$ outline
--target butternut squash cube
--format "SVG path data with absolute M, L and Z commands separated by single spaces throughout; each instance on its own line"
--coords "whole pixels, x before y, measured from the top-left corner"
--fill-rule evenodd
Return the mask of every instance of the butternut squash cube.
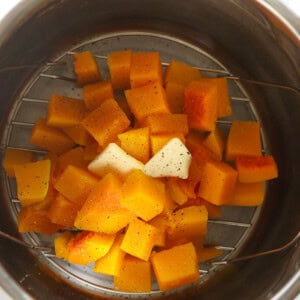
M 183 113 L 184 107 L 184 86 L 175 82 L 169 81 L 171 82 L 166 83 L 165 87 L 167 100 L 171 113 L 179 113 L 177 114 Z
M 164 183 L 157 179 L 152 178 L 146 175 L 140 170 L 134 170 L 129 173 L 122 187 L 122 197 L 120 202 L 122 206 L 126 208 L 139 217 L 146 221 L 148 221 L 163 211 L 166 196 Z
M 34 232 L 43 234 L 47 235 L 51 235 L 55 233 L 62 228 L 62 226 L 51 222 L 46 211 L 42 210 L 37 210 L 32 206 L 25 206 L 27 207 L 22 207 L 20 213 L 19 211 L 18 220 L 18 229 L 20 233 L 30 232 Z
M 203 169 L 201 181 L 198 193 L 198 196 L 203 198 L 207 201 L 213 204 L 218 205 L 222 205 L 226 203 L 233 195 L 238 173 L 237 171 L 227 164 L 223 162 L 215 161 L 210 160 L 206 162 Z
M 235 164 L 238 171 L 238 178 L 241 183 L 251 183 L 264 181 L 273 179 L 278 177 L 278 172 L 277 165 L 272 155 L 266 156 L 253 156 L 249 157 L 245 156 L 238 156 L 236 159 Z
M 211 131 L 204 139 L 203 141 L 203 145 L 210 150 L 215 154 L 218 160 L 222 160 L 225 147 L 225 142 L 222 133 L 219 128 L 220 127 L 216 127 L 215 130 Z
M 129 154 L 138 160 L 144 163 L 145 163 L 149 160 L 150 154 L 150 143 L 149 130 L 148 126 L 143 128 L 133 129 L 118 135 L 118 137 L 121 143 L 121 148 Z
M 74 143 L 80 145 L 85 146 L 93 140 L 91 136 L 88 132 L 82 125 L 83 124 L 73 125 L 75 126 L 66 127 L 62 128 L 62 130 L 68 137 L 72 139 Z
M 158 230 L 155 237 L 154 246 L 163 247 L 166 245 L 166 233 L 167 229 L 169 226 L 170 222 L 170 218 L 168 214 L 169 212 L 164 213 L 163 211 L 163 213 L 150 220 L 148 223 L 149 224 L 157 228 Z
M 43 119 L 39 119 L 33 128 L 30 138 L 30 143 L 41 148 L 42 149 L 47 150 L 56 154 L 60 154 L 70 149 L 74 146 L 74 142 L 67 135 L 63 133 L 60 129 L 51 127 L 46 125 L 46 121 Z
M 193 130 L 190 130 L 186 137 L 186 143 L 185 141 L 186 146 L 193 155 L 195 151 L 196 149 L 197 151 L 198 146 L 202 145 L 205 137 L 205 135 L 201 132 Z
M 99 153 L 99 144 L 96 142 L 91 142 L 87 144 L 84 149 L 84 159 L 89 162 L 93 160 Z
M 59 192 L 70 201 L 76 205 L 81 208 L 84 203 L 93 187 L 96 185 L 99 179 L 94 175 L 89 172 L 85 169 L 79 168 L 72 165 L 68 165 L 64 171 L 57 179 L 54 186 L 57 191 Z
M 256 156 L 261 155 L 261 147 L 260 126 L 260 122 L 250 121 L 244 121 L 234 120 L 231 125 L 227 141 L 226 148 L 226 161 L 234 161 L 236 157 L 241 155 L 248 156 Z
M 232 197 L 226 204 L 226 205 L 239 206 L 256 206 L 261 205 L 264 199 L 265 191 L 265 182 L 246 183 L 242 183 L 238 181 L 236 185 L 234 193 Z
M 180 205 L 183 205 L 188 200 L 188 196 L 184 193 L 179 184 L 177 178 L 176 178 L 171 177 L 167 179 L 166 188 L 166 189 L 170 196 L 173 201 Z
M 51 204 L 48 213 L 49 218 L 51 222 L 57 224 L 61 225 L 65 227 L 73 227 L 76 216 L 79 209 L 76 205 L 68 200 L 63 196 L 59 193 L 54 199 Z
M 188 128 L 187 116 L 184 114 L 157 114 L 153 115 L 149 115 L 145 120 L 144 124 L 150 128 L 151 135 L 152 134 L 164 134 L 181 133 L 185 136 L 187 134 L 189 129 Z
M 142 292 L 149 293 L 151 290 L 151 267 L 150 262 L 148 262 L 126 255 L 122 263 L 119 274 L 114 277 L 114 286 L 115 290 L 118 290 L 127 292 L 138 293 L 144 293 Z
M 186 86 L 191 82 L 202 78 L 202 76 L 201 72 L 197 69 L 191 66 L 178 61 L 172 60 L 168 67 L 167 67 L 164 78 L 164 83 L 167 84 L 170 82 L 174 82 L 181 85 Z
M 154 155 L 165 146 L 168 142 L 174 138 L 179 138 L 184 144 L 185 142 L 185 138 L 183 134 L 181 133 L 173 133 L 171 134 L 164 134 L 152 135 L 150 136 L 151 148 L 151 152 L 152 156 Z
M 152 265 L 159 287 L 161 291 L 173 289 L 198 280 L 200 276 L 198 268 L 197 257 L 195 249 L 192 243 L 189 243 L 178 246 L 172 248 L 155 253 L 151 257 L 151 261 Z
M 107 254 L 96 261 L 93 270 L 95 272 L 112 276 L 117 276 L 120 272 L 121 267 L 124 260 L 125 254 L 125 252 L 121 250 L 120 246 L 122 242 L 124 236 L 122 235 L 117 235 L 117 236 L 112 246 Z
M 217 115 L 218 91 L 216 86 L 212 82 L 211 84 L 207 84 L 200 80 L 190 83 L 185 89 L 185 96 L 184 113 L 187 114 L 188 120 L 189 128 L 194 129 L 206 131 L 211 131 L 215 130 Z
M 221 217 L 221 206 L 218 206 L 204 200 L 203 198 L 198 197 L 193 199 L 191 198 L 187 199 L 189 200 L 181 207 L 198 206 L 204 205 L 206 207 L 208 214 L 208 218 L 217 218 Z
M 114 98 L 114 94 L 112 86 L 112 83 L 109 81 L 103 81 L 95 83 L 86 85 L 83 88 L 83 97 L 85 105 L 86 106 L 88 110 L 93 110 L 99 107 L 106 99 L 110 99 Z
M 166 113 L 170 113 L 170 112 L 166 98 L 166 94 L 164 89 L 160 83 L 152 83 L 141 87 L 135 88 L 130 89 L 125 91 L 125 95 L 130 109 L 137 120 L 141 123 L 148 115 L 155 114 Z
M 122 196 L 121 191 L 122 183 L 117 177 L 110 173 L 109 173 L 96 184 L 82 207 L 78 213 L 74 225 L 79 229 L 112 234 L 116 233 L 125 227 L 132 220 L 133 216 L 127 209 L 121 206 L 120 201 Z
M 196 248 L 197 255 L 197 259 L 199 263 L 202 263 L 212 259 L 218 257 L 222 255 L 222 250 L 215 247 L 199 247 L 198 249 Z
M 74 70 L 77 80 L 77 84 L 80 86 L 91 83 L 99 81 L 102 79 L 96 60 L 92 53 L 89 51 L 85 51 L 80 53 L 75 53 L 74 56 L 75 59 L 73 65 L 74 63 Z
M 107 61 L 110 74 L 111 81 L 114 89 L 126 89 L 130 88 L 130 77 L 131 61 L 132 51 L 130 50 L 122 50 L 124 51 L 119 51 L 110 53 L 108 56 Z
M 117 137 L 117 135 L 121 133 L 127 129 L 130 125 L 130 121 L 114 99 L 107 99 L 96 109 L 87 115 L 85 119 L 83 119 L 82 124 L 86 129 L 94 138 L 98 142 L 100 146 L 105 147 L 109 143 L 114 141 Z
M 48 126 L 59 127 L 65 127 L 72 126 L 80 124 L 81 121 L 85 115 L 86 111 L 85 105 L 83 101 L 78 99 L 75 99 L 64 96 L 54 94 L 52 95 L 48 105 L 47 118 L 46 122 Z
M 57 258 L 66 259 L 67 259 L 69 253 L 68 250 L 68 244 L 71 239 L 74 235 L 73 233 L 69 231 L 65 231 L 54 239 L 54 248 L 55 254 Z
M 51 167 L 51 163 L 49 159 L 20 165 L 15 165 L 14 168 L 16 178 L 18 198 L 23 206 L 27 206 L 43 201 L 47 194 L 49 186 L 50 178 Z
M 123 240 L 121 244 L 121 249 L 125 252 L 133 256 L 141 259 L 147 261 L 149 258 L 153 247 L 155 242 L 155 239 L 158 233 L 158 229 L 155 227 L 141 220 L 136 218 L 129 225 L 126 232 Z
M 14 166 L 22 164 L 29 163 L 33 161 L 33 154 L 32 152 L 23 150 L 9 148 L 7 149 L 6 150 L 5 155 L 3 161 L 3 166 L 8 177 L 15 177 Z
M 110 235 L 102 233 L 90 232 L 84 231 L 79 233 L 69 241 L 68 246 L 68 254 L 67 261 L 71 263 L 82 265 L 87 265 L 92 262 L 93 262 L 106 255 L 109 251 L 115 239 L 116 235 Z
M 141 87 L 150 83 L 158 82 L 158 83 L 162 84 L 162 69 L 159 52 L 141 52 L 139 53 L 132 53 L 131 57 L 130 78 L 130 84 L 131 88 Z

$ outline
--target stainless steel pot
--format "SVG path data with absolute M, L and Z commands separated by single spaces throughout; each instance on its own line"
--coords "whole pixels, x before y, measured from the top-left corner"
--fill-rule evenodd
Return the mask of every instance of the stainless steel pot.
M 58 1 L 38 0 L 27 0 L 21 2 L 2 22 L 0 30 L 0 81 L 2 154 L 8 143 L 18 142 L 14 138 L 22 139 L 23 131 L 12 127 L 20 107 L 20 99 L 30 90 L 34 96 L 33 81 L 49 61 L 57 59 L 67 51 L 83 44 L 100 51 L 114 50 L 125 45 L 132 45 L 137 49 L 157 49 L 167 59 L 173 56 L 196 65 L 205 53 L 212 63 L 228 70 L 236 76 L 263 81 L 275 82 L 300 87 L 300 21 L 277 1 L 247 0 L 189 0 L 183 1 L 167 0 L 163 1 L 155 0 L 62 0 Z M 251 230 L 239 245 L 238 251 L 240 255 L 271 249 L 281 245 L 292 238 L 300 228 L 300 180 L 300 98 L 296 93 L 276 88 L 243 83 L 240 88 L 249 98 L 262 123 L 266 149 L 274 155 L 279 165 L 280 178 L 268 186 L 264 206 L 255 214 L 256 222 L 251 216 L 250 221 Z M 300 290 L 300 247 L 296 245 L 285 252 L 238 263 L 218 270 L 203 282 L 180 289 L 176 292 L 151 294 L 151 298 L 180 299 L 292 299 Z M 55 272 L 43 256 L 6 240 L 0 239 L 0 283 L 16 299 L 85 299 L 98 296 L 94 290 L 81 281 L 71 281 Z M 5 177 L 2 171 L 1 192 L 0 229 L 18 237 L 15 217 Z M 101 296 L 109 298 L 130 297 L 130 295 L 104 292 Z M 49 85 L 39 86 L 39 92 L 49 92 Z M 30 105 L 23 115 L 28 119 L 31 115 Z M 140 295 L 132 297 L 144 298 L 148 295 Z M 70 89 L 76 95 L 77 91 Z

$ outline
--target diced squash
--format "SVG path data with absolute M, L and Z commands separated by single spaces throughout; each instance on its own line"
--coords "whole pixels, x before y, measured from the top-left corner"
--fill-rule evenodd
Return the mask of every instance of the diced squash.
M 79 207 L 75 204 L 66 199 L 65 197 L 60 194 L 58 194 L 54 199 L 51 204 L 48 213 L 49 218 L 51 222 L 57 224 L 61 225 L 65 227 L 73 227 L 74 225 L 74 221 L 76 217 Z
M 80 209 L 94 186 L 95 186 L 99 179 L 94 175 L 89 172 L 85 169 L 79 168 L 72 165 L 68 165 L 64 171 L 57 179 L 54 186 L 57 191 L 59 192 L 70 201 L 76 204 Z
M 164 79 L 164 83 L 167 84 L 170 82 L 180 84 L 184 86 L 188 85 L 190 82 L 201 79 L 203 77 L 202 76 L 201 72 L 197 69 L 193 67 L 178 61 L 172 60 L 172 61 L 169 65 L 166 70 Z
M 256 206 L 261 205 L 264 199 L 265 191 L 265 182 L 245 183 L 241 183 L 238 181 L 235 187 L 234 193 L 231 199 L 229 199 L 225 205 L 240 206 Z
M 96 142 L 89 142 L 84 149 L 84 159 L 87 161 L 92 161 L 99 153 L 99 144 Z
M 208 213 L 206 207 L 203 205 L 199 206 L 192 206 L 186 207 L 179 209 L 172 214 L 173 227 L 168 230 L 168 240 L 176 240 L 185 239 L 190 241 L 196 238 L 205 237 L 207 231 L 207 227 Z
M 54 248 L 55 254 L 57 258 L 67 259 L 69 253 L 68 250 L 68 244 L 72 237 L 73 237 L 73 233 L 69 231 L 65 231 L 54 239 Z
M 215 130 L 211 131 L 204 139 L 203 141 L 203 145 L 213 152 L 216 156 L 218 160 L 222 160 L 225 146 L 225 142 L 221 131 L 220 131 L 219 127 L 216 127 Z
M 151 148 L 151 154 L 154 155 L 165 146 L 168 142 L 174 138 L 177 138 L 181 140 L 183 144 L 184 142 L 185 144 L 185 138 L 183 134 L 181 133 L 175 133 L 171 134 L 166 134 L 152 135 L 150 136 Z
M 121 133 L 130 126 L 130 121 L 114 99 L 107 99 L 96 109 L 90 113 L 83 119 L 82 123 L 88 132 L 93 136 L 100 146 L 104 147 L 105 146 L 116 139 L 117 135 Z
M 163 183 L 157 179 L 152 178 L 146 175 L 140 170 L 134 170 L 129 173 L 122 187 L 122 192 L 121 205 L 126 208 L 139 217 L 146 221 L 148 221 L 162 212 L 164 207 L 165 199 L 165 187 Z
M 191 155 L 188 150 L 182 142 L 177 138 L 173 138 L 161 149 L 145 164 L 144 171 L 147 175 L 154 177 L 178 177 L 184 179 L 188 177 L 190 162 L 191 164 Z
M 110 74 L 111 81 L 114 89 L 128 89 L 130 86 L 130 79 L 131 59 L 132 51 L 130 50 L 122 50 L 124 51 L 119 51 L 110 53 L 108 56 L 107 61 Z
M 89 110 L 93 110 L 99 107 L 106 99 L 110 99 L 114 98 L 114 94 L 112 86 L 112 83 L 109 81 L 101 81 L 96 83 L 85 85 L 83 88 L 83 97 L 85 105 Z
M 30 138 L 30 143 L 43 149 L 52 152 L 56 154 L 60 154 L 70 149 L 74 146 L 74 142 L 67 135 L 63 133 L 60 129 L 51 127 L 46 125 L 46 121 L 43 119 L 39 119 L 33 128 Z
M 47 117 L 46 121 L 48 126 L 59 127 L 65 127 L 79 125 L 86 113 L 86 108 L 84 103 L 82 100 L 71 98 L 64 96 L 54 94 L 52 95 L 48 105 Z
M 196 246 L 197 258 L 198 262 L 201 263 L 205 262 L 214 258 L 218 257 L 222 255 L 222 250 L 215 247 L 199 247 L 198 250 Z
M 102 78 L 95 58 L 91 52 L 89 51 L 85 51 L 83 52 L 74 54 L 74 71 L 76 75 L 77 81 L 78 86 L 82 86 L 86 84 L 93 83 L 101 80 Z
M 147 293 L 151 291 L 151 267 L 150 262 L 148 262 L 126 255 L 122 263 L 119 274 L 114 277 L 114 289 L 127 292 L 138 293 Z
M 148 223 L 149 224 L 153 226 L 157 229 L 154 239 L 154 246 L 163 247 L 166 245 L 166 234 L 167 222 L 165 221 L 166 215 L 165 217 L 163 213 L 150 220 Z
M 86 265 L 97 260 L 102 257 L 106 255 L 109 251 L 115 239 L 116 235 L 110 235 L 102 233 L 90 232 L 84 231 L 79 233 L 69 241 L 68 246 L 68 254 L 67 261 L 71 263 L 82 265 Z
M 183 179 L 177 178 L 176 180 L 178 185 L 182 191 L 187 197 L 192 199 L 196 198 L 195 188 L 195 184 L 192 179 L 186 178 L 188 179 Z M 189 177 L 190 175 L 190 168 L 189 170 Z
M 144 124 L 150 128 L 150 130 L 151 134 L 164 134 L 181 133 L 185 136 L 188 132 L 188 127 L 187 116 L 184 114 L 156 114 L 152 115 L 149 115 L 145 120 Z
M 33 153 L 29 151 L 7 148 L 5 154 L 3 161 L 3 166 L 8 177 L 15 177 L 14 166 L 17 165 L 28 163 L 33 161 Z
M 32 206 L 25 206 L 27 207 L 22 207 L 21 211 L 19 212 L 18 219 L 18 229 L 20 233 L 30 232 L 34 232 L 43 234 L 47 235 L 51 235 L 58 231 L 58 230 L 62 228 L 62 226 L 57 224 L 53 224 L 48 217 L 47 212 L 42 210 L 37 210 Z
M 139 53 L 132 53 L 131 57 L 130 78 L 130 84 L 131 88 L 141 87 L 150 83 L 158 82 L 158 83 L 162 84 L 162 69 L 159 52 L 141 52 Z
M 186 146 L 193 155 L 195 151 L 199 146 L 203 145 L 203 141 L 205 137 L 206 136 L 202 133 L 198 131 L 192 130 L 190 130 L 186 137 L 186 141 L 185 144 Z
M 121 244 L 121 249 L 125 252 L 133 256 L 146 261 L 149 259 L 151 252 L 155 242 L 155 239 L 158 233 L 158 229 L 155 227 L 141 220 L 136 218 L 129 225 L 126 232 L 123 240 Z
M 129 120 L 133 120 L 133 115 L 131 111 L 126 98 L 124 97 L 119 97 L 117 101 L 120 107 L 126 115 L 127 116 Z
M 138 121 L 141 122 L 149 115 L 154 114 L 166 113 L 170 113 L 170 112 L 166 98 L 166 94 L 164 89 L 160 83 L 151 83 L 144 86 L 130 89 L 125 91 L 125 95 L 129 106 L 133 114 Z
M 47 194 L 50 180 L 51 164 L 50 159 L 19 165 L 14 165 L 14 170 L 16 178 L 18 198 L 23 206 L 27 206 L 43 201 Z
M 159 286 L 160 290 L 169 290 L 198 280 L 200 276 L 198 268 L 197 257 L 195 249 L 192 243 L 188 243 L 182 245 L 173 247 L 173 248 L 154 253 L 151 257 L 152 266 Z
M 226 148 L 226 161 L 234 161 L 236 157 L 241 155 L 250 156 L 256 156 L 261 155 L 261 147 L 260 126 L 260 122 L 250 121 L 244 121 L 234 120 L 231 125 L 227 141 Z
M 182 190 L 178 183 L 177 178 L 171 177 L 169 178 L 168 179 L 166 185 L 166 189 L 170 196 L 173 201 L 180 205 L 184 204 L 188 199 L 188 197 Z
M 214 84 L 205 84 L 200 80 L 191 82 L 185 89 L 185 97 L 184 112 L 188 117 L 188 123 L 190 128 L 199 130 L 208 131 L 212 131 L 215 129 L 217 116 L 217 106 L 218 96 L 217 89 Z
M 117 276 L 120 272 L 121 267 L 124 260 L 125 254 L 125 252 L 121 250 L 120 246 L 122 242 L 124 236 L 120 234 L 116 237 L 114 242 L 112 246 L 107 254 L 96 261 L 93 270 L 95 272 L 112 276 Z
M 218 206 L 206 201 L 203 199 L 199 197 L 193 199 L 191 198 L 190 197 L 186 203 L 184 203 L 183 207 L 196 206 L 204 205 L 206 208 L 208 213 L 208 217 L 211 218 L 217 218 L 221 217 L 221 206 Z
M 122 195 L 121 191 L 122 185 L 120 180 L 112 174 L 108 173 L 105 177 L 98 182 L 93 188 L 83 206 L 78 213 L 74 224 L 78 229 L 112 234 L 116 233 L 125 227 L 132 220 L 133 216 L 127 209 L 121 206 L 120 202 Z
M 223 162 L 213 161 L 207 161 L 204 166 L 202 177 L 198 193 L 198 196 L 203 198 L 207 201 L 213 204 L 217 205 L 221 205 L 227 202 L 233 195 L 235 186 L 237 179 L 237 171 L 227 164 Z
M 278 177 L 278 171 L 276 163 L 272 155 L 266 156 L 253 156 L 249 157 L 245 156 L 240 156 L 236 157 L 235 165 L 238 171 L 238 178 L 241 183 L 251 183 L 264 181 L 273 179 Z
M 168 82 L 165 87 L 167 99 L 171 113 L 183 113 L 184 107 L 184 86 L 175 82 Z
M 101 177 L 106 175 L 108 173 L 112 173 L 121 177 L 125 176 L 133 170 L 137 169 L 142 170 L 144 166 L 141 162 L 137 160 L 133 157 L 128 154 L 121 148 L 115 143 L 110 143 L 93 161 L 89 164 L 88 169 L 95 174 Z
M 121 143 L 121 148 L 129 154 L 138 160 L 144 163 L 145 163 L 149 160 L 150 154 L 150 146 L 149 129 L 148 127 L 144 127 L 142 128 L 134 129 L 130 130 L 118 135 L 118 137 Z
M 92 141 L 92 137 L 91 136 L 88 132 L 82 125 L 83 124 L 79 124 L 74 126 L 66 127 L 62 128 L 62 130 L 66 135 L 72 139 L 74 143 L 85 146 L 91 142 Z
M 178 206 L 178 205 L 172 198 L 170 194 L 166 188 L 166 192 L 165 195 L 166 195 L 165 199 L 164 208 L 162 214 L 160 214 L 160 215 L 164 214 L 162 215 L 168 215 L 174 211 Z

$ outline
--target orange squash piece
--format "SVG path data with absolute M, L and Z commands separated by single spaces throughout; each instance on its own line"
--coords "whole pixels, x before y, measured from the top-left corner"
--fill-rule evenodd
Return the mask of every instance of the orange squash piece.
M 165 201 L 165 188 L 164 184 L 159 179 L 155 179 L 145 175 L 142 171 L 138 170 L 134 170 L 129 173 L 122 187 L 122 197 L 120 202 L 122 206 L 126 208 L 139 217 L 146 221 L 148 221 L 163 211 Z
M 15 177 L 14 166 L 27 163 L 32 162 L 34 157 L 32 152 L 23 150 L 9 148 L 7 149 L 6 150 L 5 155 L 3 161 L 3 166 L 8 177 Z
M 62 130 L 66 135 L 72 139 L 74 143 L 80 145 L 84 146 L 91 142 L 92 138 L 90 134 L 87 131 L 82 125 L 83 124 L 79 124 L 74 126 L 66 127 L 62 128 Z
M 94 138 L 98 142 L 100 146 L 105 147 L 109 143 L 114 141 L 117 137 L 117 135 L 121 133 L 127 129 L 130 125 L 130 121 L 114 99 L 107 99 L 96 109 L 87 115 L 85 119 L 81 122 L 86 129 Z
M 101 151 L 100 149 L 99 151 L 99 144 L 95 141 L 96 142 L 92 142 L 88 143 L 84 149 L 84 159 L 89 162 L 93 160 Z
M 79 209 L 76 205 L 68 200 L 63 196 L 59 193 L 54 199 L 51 204 L 48 211 L 48 215 L 51 222 L 57 224 L 61 225 L 65 227 L 73 227 L 76 216 Z
M 160 83 L 152 83 L 141 87 L 135 88 L 130 89 L 125 91 L 125 95 L 130 109 L 137 120 L 141 123 L 148 115 L 155 114 L 166 113 L 170 113 L 170 112 L 166 98 L 166 94 L 164 89 Z
M 193 130 L 190 130 L 186 137 L 186 141 L 185 144 L 188 149 L 191 153 L 192 154 L 197 150 L 198 146 L 203 144 L 203 141 L 205 137 L 205 135 L 201 132 Z
M 188 199 L 188 197 L 181 188 L 177 179 L 178 178 L 175 178 L 171 177 L 167 179 L 166 185 L 166 189 L 170 196 L 172 200 L 176 203 L 180 205 L 183 205 Z
M 184 114 L 155 114 L 153 115 L 149 115 L 145 120 L 144 124 L 150 128 L 151 135 L 152 134 L 164 134 L 181 133 L 185 136 L 187 134 L 189 129 L 188 128 L 187 116 Z
M 164 83 L 167 84 L 171 82 L 186 86 L 191 82 L 202 78 L 202 74 L 201 73 L 198 69 L 194 68 L 193 67 L 178 61 L 172 60 L 172 61 L 167 68 L 165 74 L 164 79 Z
M 198 268 L 197 255 L 194 247 L 192 243 L 189 243 L 178 246 L 172 248 L 155 253 L 151 257 L 152 266 L 159 286 L 160 290 L 170 290 L 198 280 L 200 276 Z
M 184 107 L 184 86 L 175 82 L 170 81 L 172 82 L 167 82 L 165 87 L 167 99 L 170 109 L 171 112 L 176 114 L 176 113 L 180 114 L 183 113 Z
M 63 133 L 60 129 L 47 126 L 45 119 L 39 119 L 33 128 L 30 138 L 30 143 L 41 148 L 42 149 L 47 150 L 56 154 L 61 154 L 66 151 L 70 149 L 74 146 L 74 142 L 67 135 Z
M 162 69 L 159 52 L 141 52 L 139 53 L 132 53 L 131 57 L 130 78 L 130 84 L 131 88 L 135 88 L 150 84 L 150 83 L 154 83 L 158 82 L 158 83 L 162 84 Z
M 225 147 L 225 143 L 224 138 L 221 131 L 220 131 L 219 127 L 216 127 L 215 130 L 211 131 L 204 139 L 203 141 L 203 145 L 210 150 L 215 154 L 218 160 L 222 160 Z
M 124 237 L 122 234 L 116 236 L 115 240 L 112 246 L 107 254 L 96 261 L 93 270 L 95 272 L 112 276 L 117 276 L 120 272 L 121 267 L 124 260 L 125 254 L 125 252 L 121 250 L 120 246 Z
M 75 53 L 74 56 L 75 59 L 73 65 L 74 63 L 74 71 L 77 79 L 77 83 L 79 86 L 83 86 L 83 85 L 96 82 L 101 80 L 102 78 L 95 58 L 91 52 L 89 51 L 85 51 L 80 53 Z
M 238 181 L 235 187 L 234 193 L 232 197 L 225 205 L 240 206 L 256 206 L 261 205 L 264 199 L 265 191 L 265 182 L 245 183 L 241 183 Z
M 203 169 L 202 176 L 198 193 L 198 196 L 203 198 L 207 201 L 213 204 L 218 205 L 222 205 L 226 203 L 233 195 L 238 173 L 237 171 L 227 164 L 223 162 L 215 161 L 211 160 L 206 162 Z
M 124 51 L 119 51 L 110 53 L 108 56 L 107 61 L 110 74 L 111 81 L 114 89 L 126 89 L 130 88 L 130 79 L 131 59 L 132 51 L 130 50 L 122 50 Z
M 208 217 L 211 218 L 217 218 L 221 217 L 221 206 L 218 206 L 206 201 L 203 199 L 199 197 L 193 199 L 189 197 L 188 201 L 181 207 L 198 206 L 204 205 L 206 208 L 208 213 Z
M 158 233 L 158 229 L 155 227 L 141 220 L 136 218 L 129 225 L 126 232 L 123 240 L 121 244 L 121 249 L 125 252 L 133 256 L 146 261 L 149 259 L 151 252 L 155 242 L 155 239 Z
M 86 112 L 85 104 L 82 100 L 71 98 L 64 96 L 54 94 L 52 95 L 48 105 L 47 115 L 47 119 L 46 121 L 48 126 L 59 127 L 64 127 L 79 125 Z
M 185 138 L 183 134 L 181 133 L 173 133 L 171 134 L 162 134 L 152 135 L 150 136 L 151 148 L 151 154 L 153 155 L 155 154 L 168 143 L 171 139 L 175 138 L 179 138 L 183 143 L 185 142 Z
M 16 178 L 18 198 L 23 206 L 27 206 L 43 201 L 47 194 L 50 180 L 51 164 L 50 159 L 19 165 L 14 165 L 14 170 Z
M 72 165 L 68 165 L 64 171 L 57 179 L 54 186 L 57 191 L 59 192 L 70 201 L 77 205 L 80 209 L 86 200 L 90 192 L 99 180 L 96 176 L 92 174 L 85 169 L 79 168 Z
M 117 290 L 134 293 L 149 293 L 151 290 L 151 267 L 150 262 L 148 262 L 126 255 L 123 261 L 121 266 L 120 271 L 114 278 L 114 289 Z
M 78 213 L 74 225 L 79 229 L 112 234 L 116 233 L 128 225 L 128 223 L 132 220 L 133 216 L 127 209 L 121 206 L 120 201 L 122 196 L 121 192 L 122 184 L 118 178 L 112 174 L 109 173 L 95 185 L 81 209 Z
M 198 250 L 196 246 L 197 258 L 198 262 L 201 263 L 205 262 L 214 258 L 218 257 L 222 255 L 222 250 L 215 247 L 199 247 Z
M 65 231 L 54 239 L 54 249 L 56 258 L 67 259 L 69 253 L 68 248 L 68 244 L 71 239 L 74 235 L 73 233 L 69 231 Z
M 259 122 L 251 121 L 244 121 L 234 120 L 231 125 L 227 141 L 226 148 L 226 161 L 233 161 L 236 157 L 241 155 L 250 156 L 256 156 L 261 155 L 261 149 L 260 124 Z
M 204 83 L 200 80 L 191 82 L 186 88 L 185 91 L 184 108 L 184 112 L 188 117 L 188 123 L 190 128 L 199 130 L 208 131 L 212 131 L 215 129 L 217 116 L 217 112 L 218 92 L 216 86 L 213 84 L 208 84 Z
M 84 231 L 77 234 L 69 241 L 68 246 L 68 254 L 67 261 L 71 263 L 82 265 L 86 265 L 97 260 L 107 254 L 112 246 L 115 239 L 116 235 L 110 235 L 102 233 L 90 232 Z
M 100 106 L 106 99 L 109 99 L 114 98 L 114 94 L 112 84 L 110 81 L 102 81 L 96 83 L 85 85 L 83 88 L 83 97 L 85 105 L 86 106 L 88 110 L 93 110 Z
M 150 142 L 149 129 L 148 127 L 145 127 L 141 128 L 129 130 L 123 133 L 118 135 L 118 137 L 120 141 L 121 148 L 130 155 L 142 162 L 145 163 L 149 160 L 150 156 Z
M 240 156 L 236 157 L 235 165 L 238 171 L 238 178 L 241 183 L 248 183 L 259 182 L 273 179 L 278 177 L 278 170 L 277 165 L 272 155 L 267 156 L 252 156 L 254 157 Z
M 53 224 L 50 220 L 48 216 L 46 211 L 41 210 L 37 210 L 32 206 L 25 206 L 27 207 L 22 207 L 21 211 L 19 212 L 18 219 L 18 229 L 20 233 L 30 232 L 34 232 L 43 234 L 47 235 L 51 235 L 55 233 L 62 228 L 62 226 L 57 224 Z

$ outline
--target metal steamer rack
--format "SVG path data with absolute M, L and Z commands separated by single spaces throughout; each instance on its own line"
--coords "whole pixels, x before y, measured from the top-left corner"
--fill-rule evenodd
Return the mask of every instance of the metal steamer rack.
M 106 62 L 107 55 L 111 52 L 123 49 L 130 49 L 136 51 L 158 51 L 161 56 L 163 68 L 165 68 L 172 59 L 184 62 L 197 68 L 207 77 L 228 77 L 229 92 L 233 109 L 233 116 L 229 118 L 218 119 L 218 124 L 226 135 L 233 119 L 258 121 L 259 117 L 252 102 L 241 85 L 242 82 L 266 86 L 273 88 L 284 89 L 300 95 L 300 89 L 275 83 L 256 81 L 237 77 L 231 74 L 221 63 L 204 51 L 186 42 L 167 36 L 145 32 L 122 32 L 117 34 L 107 35 L 80 45 L 63 54 L 52 62 L 46 63 L 26 87 L 15 102 L 11 110 L 1 141 L 1 154 L 3 155 L 7 148 L 12 148 L 32 151 L 40 158 L 46 153 L 29 144 L 29 138 L 33 125 L 37 119 L 46 115 L 47 105 L 51 95 L 55 93 L 77 98 L 82 98 L 82 90 L 76 86 L 73 70 L 73 53 L 89 50 L 95 55 L 103 76 L 106 80 L 109 74 Z M 296 244 L 300 236 L 300 232 L 290 241 L 278 248 L 263 252 L 241 257 L 237 255 L 243 244 L 251 233 L 253 227 L 260 214 L 260 207 L 222 207 L 222 217 L 217 219 L 209 219 L 208 224 L 207 244 L 215 244 L 217 248 L 223 250 L 223 255 L 217 259 L 199 265 L 202 281 L 209 279 L 222 265 L 286 250 Z M 111 295 L 122 294 L 121 292 L 113 290 L 113 283 L 111 277 L 94 273 L 91 267 L 84 267 L 70 264 L 55 257 L 53 250 L 53 238 L 33 233 L 22 234 L 22 240 L 0 231 L 0 236 L 11 240 L 33 250 L 37 253 L 40 261 L 45 264 L 60 278 L 75 286 L 75 285 L 94 293 Z M 7 196 L 6 200 L 16 221 L 20 206 L 17 196 L 15 180 L 7 177 L 2 168 L 1 173 L 2 185 Z M 21 68 L 36 68 L 36 66 L 13 66 L 0 70 L 0 72 L 16 72 Z M 263 152 L 268 153 L 267 145 L 263 129 L 261 129 Z M 154 282 L 152 294 L 162 293 Z M 121 95 L 116 94 L 116 100 Z

